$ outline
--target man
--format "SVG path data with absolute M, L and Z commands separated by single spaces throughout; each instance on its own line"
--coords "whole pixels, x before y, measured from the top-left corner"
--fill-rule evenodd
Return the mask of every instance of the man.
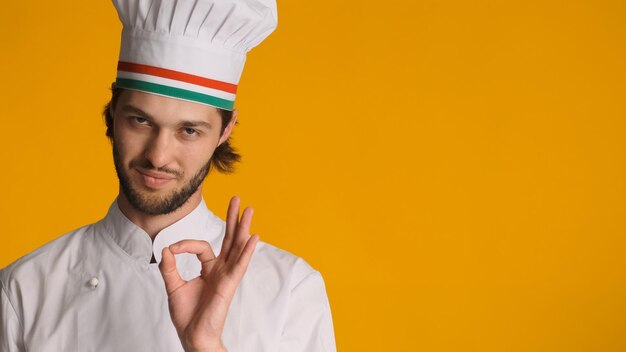
M 234 93 L 245 61 L 245 53 L 264 39 L 276 26 L 276 5 L 270 0 L 225 0 L 187 1 L 113 0 L 124 26 L 118 71 L 111 101 L 106 108 L 107 135 L 111 139 L 115 166 L 120 183 L 120 192 L 103 220 L 71 232 L 25 256 L 0 272 L 0 351 L 335 351 L 335 346 L 331 315 L 322 277 L 303 260 L 263 242 L 249 234 L 253 210 L 247 207 L 239 216 L 240 199 L 232 197 L 225 222 L 209 212 L 202 198 L 202 182 L 212 166 L 228 172 L 239 157 L 227 142 L 237 120 L 237 112 L 233 110 Z

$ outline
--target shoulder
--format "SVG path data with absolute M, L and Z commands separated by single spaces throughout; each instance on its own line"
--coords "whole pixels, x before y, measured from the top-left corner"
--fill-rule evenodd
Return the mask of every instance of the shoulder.
M 294 290 L 301 283 L 306 280 L 316 280 L 322 282 L 321 274 L 302 258 L 295 255 L 287 251 L 265 242 L 259 242 L 254 254 L 248 270 L 249 276 L 253 276 L 256 281 L 263 282 L 266 287 L 271 286 L 272 283 L 282 286 L 290 291 Z
M 266 316 L 281 317 L 272 322 L 280 327 L 281 350 L 290 351 L 336 351 L 331 311 L 324 281 L 321 274 L 303 259 L 286 251 L 266 243 L 259 243 L 246 276 L 248 292 L 252 292 L 252 297 L 246 297 L 258 304 L 254 307 L 271 307 L 264 312 Z
M 9 289 L 16 284 L 27 287 L 29 281 L 38 281 L 57 268 L 72 264 L 70 263 L 77 258 L 80 250 L 80 245 L 85 234 L 91 231 L 93 224 L 90 224 L 71 231 L 47 243 L 18 259 L 0 271 L 0 282 L 5 289 Z

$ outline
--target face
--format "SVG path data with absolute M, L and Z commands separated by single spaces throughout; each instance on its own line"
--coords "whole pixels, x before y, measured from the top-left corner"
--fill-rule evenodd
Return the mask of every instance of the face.
M 122 192 L 132 206 L 138 210 L 147 214 L 168 214 L 179 208 L 192 196 L 201 192 L 201 185 L 209 170 L 211 157 L 217 146 L 227 140 L 235 120 L 235 115 L 221 136 L 221 116 L 216 108 L 196 103 L 135 91 L 123 90 L 112 113 L 114 123 L 113 152 L 115 166 Z

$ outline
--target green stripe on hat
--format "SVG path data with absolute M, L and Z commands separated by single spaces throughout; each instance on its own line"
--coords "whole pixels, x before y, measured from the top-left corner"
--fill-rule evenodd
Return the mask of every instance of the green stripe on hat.
M 200 93 L 184 89 L 132 79 L 118 78 L 116 80 L 116 85 L 121 88 L 133 89 L 172 97 L 202 103 L 226 110 L 233 110 L 234 102 L 232 101 L 205 94 Z

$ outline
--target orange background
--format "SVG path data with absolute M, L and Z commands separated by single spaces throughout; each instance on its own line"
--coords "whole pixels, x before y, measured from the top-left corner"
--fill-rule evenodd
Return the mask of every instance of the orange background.
M 233 141 L 245 157 L 236 175 L 210 175 L 205 183 L 205 198 L 212 211 L 224 217 L 228 199 L 235 193 L 256 210 L 253 230 L 261 234 L 262 239 L 301 256 L 324 274 L 333 311 L 338 348 L 342 351 L 626 351 L 626 205 L 626 116 L 626 4 L 622 1 L 346 1 L 322 0 L 314 1 L 279 1 L 279 30 L 249 55 L 237 98 L 240 117 Z M 0 206 L 0 267 L 68 231 L 101 218 L 117 193 L 117 183 L 101 113 L 115 76 L 121 27 L 110 1 L 37 1 L 4 2 L 0 17 L 2 37 L 0 105 L 1 113 L 0 143 L 2 196 Z

